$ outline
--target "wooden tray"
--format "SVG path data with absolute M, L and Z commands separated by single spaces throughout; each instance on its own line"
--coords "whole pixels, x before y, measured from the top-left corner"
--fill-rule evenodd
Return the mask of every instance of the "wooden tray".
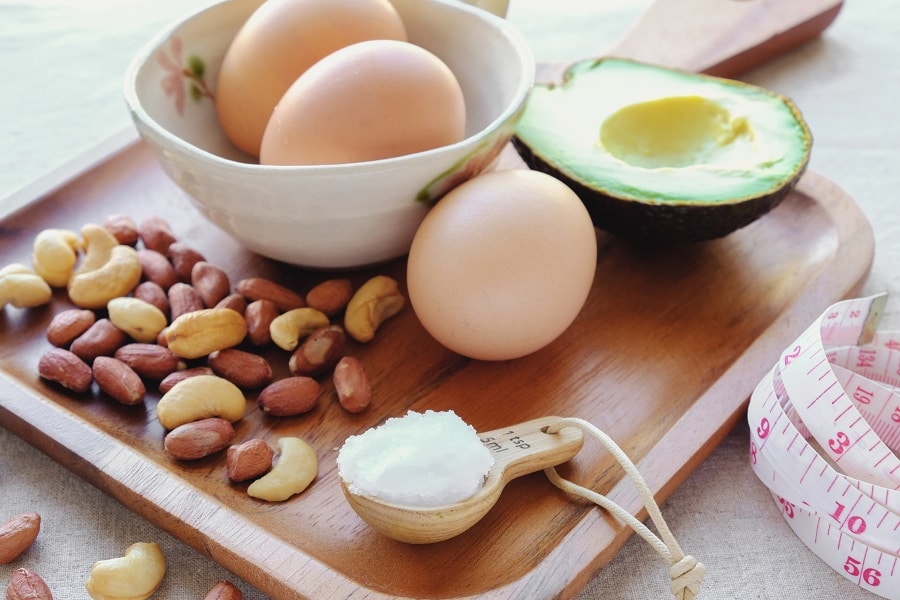
M 469 362 L 431 341 L 409 308 L 382 327 L 374 343 L 349 349 L 368 366 L 376 395 L 372 408 L 354 417 L 338 407 L 328 382 L 319 408 L 307 416 L 278 420 L 264 417 L 254 408 L 237 427 L 237 439 L 298 435 L 308 440 L 320 454 L 320 477 L 307 492 L 283 504 L 258 503 L 225 479 L 222 455 L 189 464 L 176 464 L 162 449 L 163 430 L 154 417 L 155 394 L 141 407 L 122 407 L 103 397 L 74 398 L 39 380 L 36 371 L 39 356 L 50 347 L 43 332 L 53 314 L 70 306 L 62 293 L 47 307 L 25 311 L 8 307 L 0 318 L 0 423 L 127 506 L 276 598 L 392 597 L 558 597 L 575 593 L 621 546 L 632 532 L 599 510 L 566 498 L 539 473 L 511 483 L 490 515 L 469 532 L 444 543 L 419 547 L 393 542 L 372 531 L 351 511 L 341 495 L 335 469 L 336 449 L 346 437 L 409 409 L 452 409 L 481 431 L 551 414 L 584 417 L 609 433 L 637 463 L 659 500 L 663 500 L 702 462 L 742 414 L 750 391 L 781 350 L 803 326 L 835 300 L 853 294 L 868 272 L 874 250 L 870 226 L 851 198 L 822 176 L 810 172 L 782 205 L 752 225 L 718 241 L 672 249 L 634 245 L 602 234 L 596 284 L 582 313 L 570 329 L 549 347 L 522 359 L 501 363 Z M 154 213 L 171 221 L 178 236 L 227 269 L 233 281 L 252 275 L 269 276 L 300 291 L 333 274 L 302 271 L 252 256 L 201 218 L 160 169 L 146 146 L 139 142 L 54 193 L 0 222 L 0 250 L 5 262 L 28 262 L 34 234 L 46 227 L 76 228 L 119 211 L 141 218 Z M 588 443 L 563 474 L 610 496 L 634 514 L 644 516 L 637 496 L 606 452 Z M 404 281 L 404 263 L 400 261 L 379 268 L 346 274 L 359 283 L 377 271 Z M 283 375 L 288 354 L 272 350 L 269 356 Z

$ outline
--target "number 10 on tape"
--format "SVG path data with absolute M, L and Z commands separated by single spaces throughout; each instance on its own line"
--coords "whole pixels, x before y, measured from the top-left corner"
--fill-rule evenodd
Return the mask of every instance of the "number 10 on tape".
M 876 327 L 887 296 L 879 295 L 834 304 L 790 345 L 752 393 L 747 413 L 751 431 L 750 461 L 755 473 L 773 494 L 785 519 L 801 540 L 833 569 L 863 588 L 890 600 L 900 600 L 900 400 L 900 332 L 876 332 Z

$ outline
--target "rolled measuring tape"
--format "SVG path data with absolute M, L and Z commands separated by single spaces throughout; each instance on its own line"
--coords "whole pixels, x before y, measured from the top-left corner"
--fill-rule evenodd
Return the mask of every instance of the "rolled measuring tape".
M 888 296 L 882 295 L 843 301 L 830 307 L 781 354 L 779 361 L 756 387 L 749 401 L 750 461 L 755 473 L 771 492 L 789 526 L 804 543 L 831 568 L 864 589 L 889 600 L 900 600 L 900 403 L 900 332 L 877 332 L 876 327 Z

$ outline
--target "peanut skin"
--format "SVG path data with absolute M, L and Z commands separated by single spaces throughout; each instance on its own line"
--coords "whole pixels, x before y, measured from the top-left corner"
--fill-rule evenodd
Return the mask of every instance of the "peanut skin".
M 243 600 L 243 594 L 238 588 L 231 583 L 223 580 L 217 583 L 207 594 L 204 600 Z
M 106 356 L 98 356 L 93 363 L 93 377 L 102 391 L 115 400 L 122 404 L 129 405 L 134 405 L 142 403 L 146 392 L 145 386 L 139 375 L 127 364 L 115 358 Z
M 333 380 L 340 404 L 347 411 L 353 413 L 360 412 L 368 408 L 371 402 L 371 391 L 366 373 L 362 364 L 358 359 L 348 356 L 344 356 L 335 367 L 333 375 Z
M 6 594 L 7 600 L 52 600 L 52 594 L 49 588 L 42 578 L 34 572 L 25 568 L 18 568 L 12 573 Z
M 54 382 L 76 393 L 84 393 L 90 390 L 93 379 L 91 367 L 73 352 L 62 348 L 53 348 L 42 356 L 38 365 L 39 376 L 45 380 Z
M 25 513 L 14 516 L 0 525 L 0 564 L 8 564 L 22 554 L 36 539 L 40 531 L 41 517 L 37 512 Z
M 257 404 L 264 413 L 277 417 L 282 417 L 298 415 L 311 411 L 317 406 L 320 392 L 320 385 L 315 379 L 303 376 L 295 376 L 281 379 L 272 383 L 262 390 L 257 397 Z
M 260 477 L 271 469 L 275 451 L 262 439 L 254 438 L 237 445 L 230 446 L 227 451 L 226 460 L 226 475 L 232 482 L 241 482 Z
M 210 417 L 180 425 L 172 430 L 165 436 L 164 445 L 167 452 L 175 458 L 181 460 L 193 460 L 205 457 L 226 448 L 233 438 L 235 434 L 232 424 L 228 420 L 216 417 Z
M 50 343 L 58 347 L 68 347 L 71 342 L 90 328 L 96 322 L 96 316 L 93 311 L 86 309 L 79 309 L 75 308 L 65 310 L 55 315 L 51 321 L 47 328 L 47 338 Z
M 107 318 L 97 320 L 88 330 L 74 340 L 69 349 L 87 363 L 91 363 L 97 356 L 110 356 L 120 347 L 128 341 L 128 336 L 120 330 Z

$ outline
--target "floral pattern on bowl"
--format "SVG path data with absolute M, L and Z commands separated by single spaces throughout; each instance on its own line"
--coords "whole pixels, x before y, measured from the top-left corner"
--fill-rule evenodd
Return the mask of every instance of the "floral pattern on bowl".
M 186 79 L 188 92 L 195 102 L 207 98 L 214 101 L 215 97 L 205 79 L 206 69 L 206 62 L 198 56 L 190 54 L 182 67 L 183 44 L 180 35 L 172 35 L 169 40 L 168 44 L 160 49 L 157 54 L 157 60 L 166 73 L 160 84 L 165 95 L 173 96 L 176 111 L 180 116 L 184 116 L 185 99 L 186 95 L 184 82 Z

